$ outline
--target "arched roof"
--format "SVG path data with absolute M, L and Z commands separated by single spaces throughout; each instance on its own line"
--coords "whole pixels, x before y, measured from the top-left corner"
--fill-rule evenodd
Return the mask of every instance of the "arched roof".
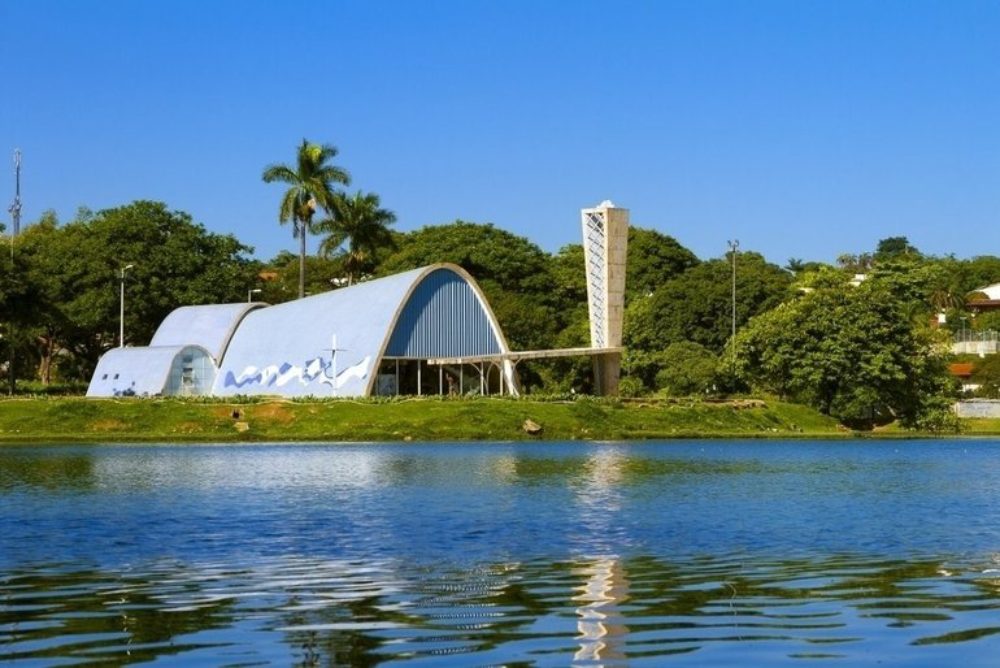
M 973 293 L 984 293 L 989 300 L 1000 300 L 1000 283 L 996 283 L 979 288 L 973 291 Z
M 356 396 L 370 394 L 382 356 L 426 358 L 508 352 L 507 344 L 493 314 L 475 281 L 457 265 L 437 264 L 247 313 L 231 340 L 212 392 L 219 397 L 243 394 L 279 394 L 289 396 Z M 333 346 L 337 349 L 336 358 L 330 357 Z
M 105 353 L 99 361 L 87 391 L 87 397 L 139 396 L 163 394 L 175 359 L 187 350 L 197 350 L 207 355 L 211 353 L 200 346 L 176 345 L 172 346 L 126 347 L 114 348 Z
M 180 307 L 171 312 L 159 326 L 150 343 L 150 347 L 189 345 L 198 345 L 206 349 L 217 363 L 222 359 L 232 336 L 247 313 L 265 305 L 258 303 L 237 303 L 233 304 L 201 305 Z

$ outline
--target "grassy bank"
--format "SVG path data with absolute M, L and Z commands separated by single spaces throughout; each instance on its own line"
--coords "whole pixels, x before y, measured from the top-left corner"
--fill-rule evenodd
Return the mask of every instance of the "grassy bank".
M 699 403 L 633 402 L 581 399 L 573 401 L 542 401 L 499 399 L 412 399 L 388 402 L 340 400 L 294 401 L 271 400 L 245 403 L 232 403 L 171 399 L 156 400 L 140 399 L 92 400 L 80 398 L 35 398 L 0 400 L 0 442 L 11 443 L 41 441 L 79 442 L 124 441 L 318 441 L 483 440 L 578 439 L 603 440 L 698 437 L 722 437 L 843 436 L 846 432 L 831 419 L 803 406 L 774 402 Z M 544 429 L 538 437 L 527 434 L 522 427 L 529 418 Z
M 965 418 L 961 420 L 961 434 L 967 436 L 1000 436 L 1000 418 Z

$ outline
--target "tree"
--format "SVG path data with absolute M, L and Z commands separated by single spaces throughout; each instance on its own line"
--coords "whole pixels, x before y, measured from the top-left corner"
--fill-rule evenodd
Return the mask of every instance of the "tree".
M 828 265 L 821 262 L 813 261 L 807 261 L 797 258 L 790 258 L 783 269 L 793 274 L 797 278 L 803 275 L 817 272 L 832 268 Z
M 881 285 L 894 292 L 895 298 L 904 305 L 904 310 L 926 322 L 939 305 L 960 304 L 961 300 L 955 299 L 945 286 L 947 276 L 939 264 L 925 260 L 921 257 L 899 256 L 895 258 L 887 258 L 879 263 L 867 277 L 874 280 L 876 285 Z
M 387 275 L 440 262 L 454 263 L 466 269 L 483 289 L 512 346 L 521 349 L 534 349 L 551 347 L 554 337 L 564 323 L 553 288 L 550 257 L 537 246 L 526 239 L 488 224 L 480 224 L 459 220 L 446 225 L 429 226 L 397 237 L 397 249 L 383 260 L 378 269 L 379 274 Z
M 977 256 L 963 263 L 963 270 L 960 276 L 960 280 L 956 281 L 955 290 L 960 292 L 965 293 L 1000 282 L 1000 257 L 992 256 Z
M 661 370 L 656 374 L 656 386 L 671 395 L 682 396 L 703 394 L 711 390 L 715 382 L 719 357 L 698 343 L 683 341 L 672 344 L 661 354 Z
M 630 226 L 628 239 L 626 289 L 628 296 L 645 296 L 654 292 L 657 288 L 698 264 L 699 260 L 692 252 L 677 242 L 674 238 L 654 230 Z M 581 278 L 585 274 L 581 265 Z
M 731 333 L 732 296 L 731 289 L 731 263 L 726 260 L 716 259 L 699 264 L 659 287 L 649 297 L 636 297 L 626 310 L 625 327 L 626 345 L 634 349 L 651 352 L 664 350 L 672 343 L 686 340 L 695 342 L 717 353 L 723 349 Z M 769 263 L 758 253 L 746 252 L 739 255 L 737 274 L 737 326 L 741 327 L 753 316 L 773 308 L 790 295 L 792 276 L 777 266 Z
M 806 269 L 806 262 L 799 258 L 789 258 L 789 259 L 784 268 L 791 273 L 798 274 Z
M 904 315 L 913 294 L 920 294 L 921 287 L 911 279 L 907 287 L 905 275 L 873 276 L 855 288 L 848 285 L 819 288 L 753 319 L 736 338 L 734 351 L 739 377 L 756 391 L 771 393 L 810 405 L 854 427 L 866 428 L 896 418 L 905 426 L 930 428 L 947 424 L 950 385 L 940 347 L 929 327 L 915 327 Z
M 40 303 L 33 314 L 30 338 L 35 345 L 35 357 L 38 363 L 38 379 L 47 386 L 52 380 L 53 361 L 57 350 L 60 333 L 67 329 L 67 321 L 58 305 L 63 298 L 63 288 L 67 287 L 62 280 L 60 267 L 49 261 L 47 249 L 59 243 L 55 240 L 59 233 L 59 221 L 54 211 L 45 211 L 37 222 L 27 227 L 19 239 L 20 253 L 29 260 L 26 268 L 28 281 L 35 287 Z
M 27 277 L 28 271 L 25 259 L 18 246 L 17 252 L 11 254 L 6 252 L 0 253 L 0 352 L 0 368 L 4 369 L 10 395 L 15 392 L 18 372 L 23 366 L 24 352 L 28 350 L 33 318 L 40 312 L 48 309 L 36 287 Z
M 846 253 L 838 256 L 836 260 L 837 265 L 846 271 L 857 273 L 865 273 L 873 268 L 874 258 L 870 253 L 864 253 L 857 255 Z
M 944 278 L 942 288 L 955 295 L 967 300 L 972 292 L 993 284 L 1000 282 L 1000 258 L 993 256 L 977 256 L 967 260 L 959 259 L 952 256 L 941 257 L 933 260 L 942 270 Z
M 121 268 L 128 263 L 136 266 L 127 274 L 125 342 L 147 343 L 167 313 L 182 305 L 246 301 L 247 290 L 255 284 L 256 266 L 247 255 L 252 250 L 231 236 L 208 233 L 202 225 L 194 223 L 188 214 L 170 210 L 161 202 L 137 201 L 125 206 L 98 212 L 89 219 L 75 220 L 65 226 L 46 230 L 35 237 L 25 233 L 22 246 L 34 280 L 51 302 L 54 313 L 37 324 L 45 328 L 55 350 L 65 349 L 71 358 L 66 361 L 75 365 L 70 374 L 82 379 L 88 378 L 100 354 L 117 343 L 119 316 L 119 285 Z
M 328 233 L 320 245 L 320 254 L 328 257 L 342 250 L 342 246 L 346 243 L 348 248 L 343 252 L 344 266 L 348 276 L 348 285 L 354 284 L 354 279 L 375 270 L 377 253 L 381 250 L 394 248 L 394 238 L 389 228 L 397 219 L 391 210 L 381 208 L 379 196 L 373 193 L 365 194 L 359 191 L 352 196 L 337 192 L 331 203 L 334 215 L 317 223 L 317 230 Z
M 972 382 L 980 385 L 979 389 L 974 393 L 979 397 L 995 399 L 1000 397 L 1000 355 L 993 354 L 975 362 L 971 379 Z
M 953 293 L 946 288 L 940 287 L 933 290 L 928 299 L 930 305 L 938 312 L 944 312 L 949 310 L 962 309 L 965 305 L 965 300 L 960 296 Z
M 671 281 L 699 263 L 695 255 L 671 237 L 654 230 L 631 227 L 629 233 L 626 286 L 626 304 L 645 299 L 659 287 Z M 589 318 L 587 302 L 586 271 L 583 248 L 581 244 L 571 244 L 564 247 L 553 257 L 550 265 L 553 282 L 550 289 L 555 300 L 563 330 L 559 337 L 562 347 L 579 347 L 589 345 Z M 658 366 L 650 366 L 650 356 L 643 351 L 631 351 L 625 362 L 629 373 L 643 379 L 651 389 Z M 574 386 L 583 386 L 583 379 L 577 377 Z M 553 366 L 567 366 L 561 363 Z
M 966 327 L 978 331 L 1000 331 L 1000 311 L 987 311 L 976 315 L 973 319 L 966 316 Z M 961 328 L 961 315 L 959 319 L 958 327 Z
M 875 261 L 899 257 L 900 256 L 915 256 L 919 258 L 920 254 L 916 247 L 912 246 L 909 242 L 906 236 L 898 236 L 881 239 L 878 243 L 875 254 Z
M 296 253 L 284 250 L 262 265 L 257 275 L 261 278 L 254 285 L 262 291 L 257 296 L 257 300 L 273 304 L 281 303 L 297 298 L 300 264 L 300 259 Z M 305 295 L 308 296 L 328 291 L 340 285 L 340 279 L 345 273 L 341 258 L 330 258 L 319 256 L 306 256 L 305 261 Z
M 278 182 L 289 185 L 282 199 L 279 210 L 279 222 L 283 224 L 289 221 L 293 222 L 293 237 L 299 240 L 300 275 L 299 280 L 299 298 L 303 298 L 305 291 L 306 234 L 312 230 L 312 219 L 319 207 L 333 216 L 334 183 L 349 184 L 350 176 L 345 170 L 327 162 L 337 155 L 338 151 L 333 145 L 311 143 L 304 139 L 298 149 L 297 162 L 294 168 L 284 164 L 274 164 L 265 168 L 261 178 L 267 183 Z
M 550 287 L 554 299 L 562 315 L 567 327 L 579 321 L 587 321 L 587 291 L 584 252 L 581 244 L 569 244 L 560 249 L 550 260 L 549 266 L 553 281 Z

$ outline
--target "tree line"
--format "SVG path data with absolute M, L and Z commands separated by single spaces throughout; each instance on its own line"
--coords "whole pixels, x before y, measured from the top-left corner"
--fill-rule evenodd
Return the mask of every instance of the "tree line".
M 489 224 L 459 220 L 403 233 L 391 229 L 396 217 L 374 193 L 348 193 L 349 172 L 332 164 L 336 148 L 302 141 L 293 164 L 272 164 L 262 171 L 263 182 L 283 184 L 276 209 L 279 222 L 291 222 L 299 253 L 282 252 L 265 262 L 252 257 L 252 249 L 232 235 L 212 233 L 190 216 L 159 202 L 140 201 L 97 212 L 82 209 L 64 225 L 50 212 L 24 230 L 1 261 L 0 319 L 5 359 L 13 359 L 12 377 L 43 383 L 88 380 L 99 356 L 118 342 L 120 286 L 124 280 L 127 296 L 125 344 L 146 345 L 162 319 L 177 306 L 254 300 L 276 303 L 439 262 L 452 262 L 468 270 L 480 282 L 514 350 L 589 346 L 583 250 L 577 243 L 548 254 L 531 241 Z M 969 327 L 987 326 L 994 316 L 971 317 L 965 297 L 975 289 L 1000 280 L 1000 257 L 965 258 L 925 256 L 902 236 L 882 240 L 873 252 L 842 256 L 833 264 L 790 259 L 783 267 L 750 250 L 702 260 L 670 236 L 640 225 L 629 230 L 622 392 L 627 395 L 712 396 L 750 392 L 806 403 L 853 426 L 865 427 L 891 420 L 925 428 L 947 423 L 947 405 L 957 390 L 947 371 L 949 336 L 958 321 Z M 519 370 L 527 392 L 589 393 L 592 373 L 586 359 L 559 359 L 523 365 Z M 736 338 L 732 339 L 732 261 L 736 259 Z M 307 234 L 319 235 L 318 253 L 307 253 Z

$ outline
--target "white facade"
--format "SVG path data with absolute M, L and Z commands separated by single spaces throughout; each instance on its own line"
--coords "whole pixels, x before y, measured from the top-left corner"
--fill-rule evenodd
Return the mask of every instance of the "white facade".
M 378 392 L 379 369 L 384 359 L 418 365 L 416 394 L 420 393 L 421 376 L 430 358 L 493 355 L 499 359 L 498 382 L 516 394 L 517 383 L 512 364 L 501 357 L 511 352 L 487 300 L 471 276 L 459 266 L 442 263 L 273 306 L 258 304 L 233 304 L 181 307 L 168 315 L 147 347 L 113 348 L 100 359 L 87 396 L 276 395 L 291 397 L 322 396 L 367 396 Z M 443 387 L 443 369 L 434 372 Z

